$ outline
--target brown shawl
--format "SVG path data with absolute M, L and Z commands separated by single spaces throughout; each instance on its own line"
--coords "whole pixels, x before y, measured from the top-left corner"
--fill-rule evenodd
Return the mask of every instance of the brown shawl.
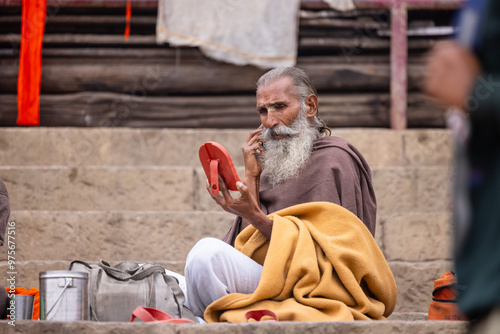
M 0 246 L 4 244 L 6 228 L 10 214 L 10 203 L 8 195 L 7 190 L 2 180 L 0 180 Z M 7 291 L 2 286 L 0 289 L 0 319 L 6 319 L 7 315 L 7 307 L 9 302 L 8 295 Z
M 8 193 L 6 188 L 2 180 L 0 178 L 0 246 L 4 244 L 6 228 L 10 214 L 10 203 Z
M 299 204 L 318 201 L 329 202 L 340 205 L 355 214 L 368 228 L 373 236 L 375 232 L 376 210 L 376 199 L 372 185 L 370 168 L 360 152 L 348 142 L 339 137 L 320 137 L 314 142 L 313 151 L 309 160 L 298 176 L 284 182 L 273 189 L 269 184 L 265 171 L 261 174 L 260 187 L 260 196 L 261 208 L 265 214 L 269 214 L 288 207 Z M 241 217 L 238 217 L 223 240 L 234 246 L 235 237 L 248 225 L 243 223 Z

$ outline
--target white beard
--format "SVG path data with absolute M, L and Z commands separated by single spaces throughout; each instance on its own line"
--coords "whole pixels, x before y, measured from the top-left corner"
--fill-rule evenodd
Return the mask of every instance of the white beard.
M 271 187 L 274 187 L 287 180 L 297 176 L 308 160 L 312 152 L 313 144 L 314 140 L 318 137 L 319 133 L 317 129 L 309 124 L 306 116 L 305 109 L 301 110 L 290 127 L 284 126 L 278 126 L 274 128 L 265 128 L 263 132 L 265 143 L 265 148 L 263 156 L 263 165 L 268 177 Z M 279 140 L 272 139 L 272 133 L 279 134 L 285 134 L 289 136 Z

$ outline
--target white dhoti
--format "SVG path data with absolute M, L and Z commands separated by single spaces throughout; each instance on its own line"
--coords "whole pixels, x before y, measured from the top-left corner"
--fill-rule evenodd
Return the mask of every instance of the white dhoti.
M 213 238 L 206 238 L 199 241 L 190 252 L 187 257 L 185 270 L 186 286 L 187 291 L 186 300 L 186 305 L 197 317 L 203 317 L 205 309 L 214 301 L 228 294 L 237 292 L 246 294 L 253 293 L 257 287 L 262 273 L 262 266 L 236 249 L 221 240 Z

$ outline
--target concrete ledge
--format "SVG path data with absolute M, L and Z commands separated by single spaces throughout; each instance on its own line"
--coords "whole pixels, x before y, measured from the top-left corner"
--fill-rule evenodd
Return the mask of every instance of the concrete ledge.
M 6 167 L 0 168 L 0 176 L 8 189 L 12 210 L 185 210 L 192 210 L 194 206 L 193 189 L 193 172 L 191 168 L 176 167 L 129 167 L 125 166 L 117 167 L 97 167 L 70 168 L 66 167 Z
M 402 321 L 426 321 L 428 317 L 428 313 L 426 312 L 393 312 L 388 318 L 388 320 L 393 321 L 397 320 Z
M 181 325 L 145 323 L 81 322 L 20 321 L 16 321 L 16 327 L 7 325 L 6 321 L 0 322 L 5 334 L 19 333 L 40 334 L 44 333 L 59 334 L 73 333 L 86 334 L 116 333 L 125 334 L 187 334 L 220 333 L 243 334 L 254 333 L 263 334 L 268 333 L 273 334 L 277 333 L 296 334 L 312 333 L 319 334 L 333 333 L 368 334 L 429 334 L 433 333 L 448 334 L 467 333 L 468 322 L 436 321 L 396 321 L 386 321 L 328 322 L 268 322 L 233 324 L 185 324 Z
M 214 210 L 217 206 L 206 192 L 205 185 L 206 177 L 201 166 L 196 167 L 180 166 L 101 166 L 72 168 L 57 166 L 52 167 L 42 166 L 28 166 L 26 167 L 0 167 L 0 177 L 4 182 L 9 192 L 12 210 Z M 379 216 L 418 211 L 423 212 L 440 212 L 450 210 L 451 200 L 451 169 L 447 166 L 423 167 L 373 167 L 373 184 L 377 198 Z M 243 176 L 244 172 L 243 168 L 237 168 L 239 175 Z
M 167 211 L 13 211 L 10 220 L 16 223 L 16 261 L 37 260 L 59 260 L 92 259 L 96 261 L 100 259 L 111 261 L 133 260 L 184 261 L 188 253 L 197 241 L 205 237 L 223 238 L 234 220 L 233 216 L 224 212 L 189 212 Z M 7 250 L 0 252 L 0 260 L 7 260 Z
M 177 129 L 80 128 L 14 128 L 3 128 L 0 134 L 0 164 L 9 166 L 44 165 L 58 165 L 72 167 L 103 165 L 128 165 L 199 166 L 198 149 L 203 142 L 216 141 L 224 145 L 238 165 L 243 165 L 240 148 L 251 130 Z M 333 135 L 346 139 L 359 149 L 371 166 L 411 166 L 450 165 L 452 157 L 452 144 L 450 131 L 441 129 L 418 129 L 399 132 L 388 129 L 345 128 L 332 130 Z
M 451 211 L 452 207 L 452 179 L 453 171 L 451 167 L 429 167 L 427 168 L 420 168 L 416 169 L 416 178 L 418 181 L 417 188 L 418 210 L 425 212 L 431 212 L 449 210 Z
M 234 215 L 221 211 L 12 211 L 10 220 L 16 223 L 16 257 L 17 261 L 36 260 L 71 260 L 79 257 L 95 259 L 104 258 L 109 260 L 138 259 L 183 261 L 191 248 L 200 238 L 209 237 L 222 238 L 234 220 Z M 376 235 L 376 240 L 388 261 L 420 261 L 451 260 L 452 234 L 451 217 L 449 213 L 434 213 L 430 214 L 414 213 L 383 217 L 379 219 Z M 7 252 L 0 252 L 0 260 L 7 260 Z M 54 252 L 54 245 L 64 252 Z
M 404 159 L 409 166 L 444 166 L 452 164 L 454 151 L 453 144 L 453 139 L 450 130 L 415 130 L 405 130 L 402 136 L 403 146 L 403 153 Z
M 380 223 L 383 227 L 383 251 L 387 260 L 419 261 L 440 260 L 452 260 L 452 220 L 451 213 L 415 213 L 397 215 L 381 218 Z
M 448 166 L 400 166 L 396 167 L 378 167 L 372 168 L 373 180 L 373 185 L 377 200 L 377 210 L 379 215 L 383 216 L 402 213 L 417 212 L 442 212 L 451 210 L 451 187 L 452 183 L 451 176 L 452 169 Z
M 0 134 L 0 161 L 1 165 L 16 166 L 36 165 L 41 166 L 56 165 L 74 168 L 83 166 L 114 165 L 124 165 L 147 166 L 153 165 L 170 166 L 199 166 L 198 149 L 205 141 L 217 141 L 225 146 L 238 164 L 243 164 L 240 147 L 248 135 L 249 130 L 171 129 L 88 128 L 52 128 L 38 127 L 36 128 L 3 128 Z

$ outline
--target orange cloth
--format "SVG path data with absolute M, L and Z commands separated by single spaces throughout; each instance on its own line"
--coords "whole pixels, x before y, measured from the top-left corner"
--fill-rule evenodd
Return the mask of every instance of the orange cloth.
M 428 313 L 428 320 L 457 320 L 468 321 L 467 317 L 462 313 L 458 307 L 456 298 L 457 290 L 457 284 L 455 274 L 449 270 L 440 278 L 434 281 L 434 287 L 432 301 L 431 301 Z
M 17 295 L 28 295 L 35 296 L 34 301 L 33 313 L 32 318 L 34 320 L 38 320 L 39 318 L 39 290 L 33 287 L 32 286 L 30 290 L 20 287 L 16 287 L 15 290 L 14 294 Z M 11 294 L 11 291 L 9 287 L 4 288 L 6 289 L 9 294 Z
M 220 298 L 207 307 L 204 317 L 208 323 L 219 322 L 245 322 L 245 312 L 263 309 L 273 311 L 281 321 L 341 321 L 364 320 L 384 320 L 393 312 L 396 303 L 397 289 L 393 275 L 383 255 L 367 227 L 350 211 L 338 205 L 325 202 L 311 202 L 290 207 L 269 215 L 273 222 L 272 236 L 269 241 L 251 224 L 239 234 L 235 243 L 235 248 L 264 266 L 258 288 L 251 294 L 233 293 Z
M 39 125 L 39 98 L 41 82 L 41 69 L 42 65 L 41 56 L 43 38 L 46 15 L 46 0 L 23 0 L 22 12 L 21 44 L 19 65 L 18 84 L 18 110 L 17 125 Z

